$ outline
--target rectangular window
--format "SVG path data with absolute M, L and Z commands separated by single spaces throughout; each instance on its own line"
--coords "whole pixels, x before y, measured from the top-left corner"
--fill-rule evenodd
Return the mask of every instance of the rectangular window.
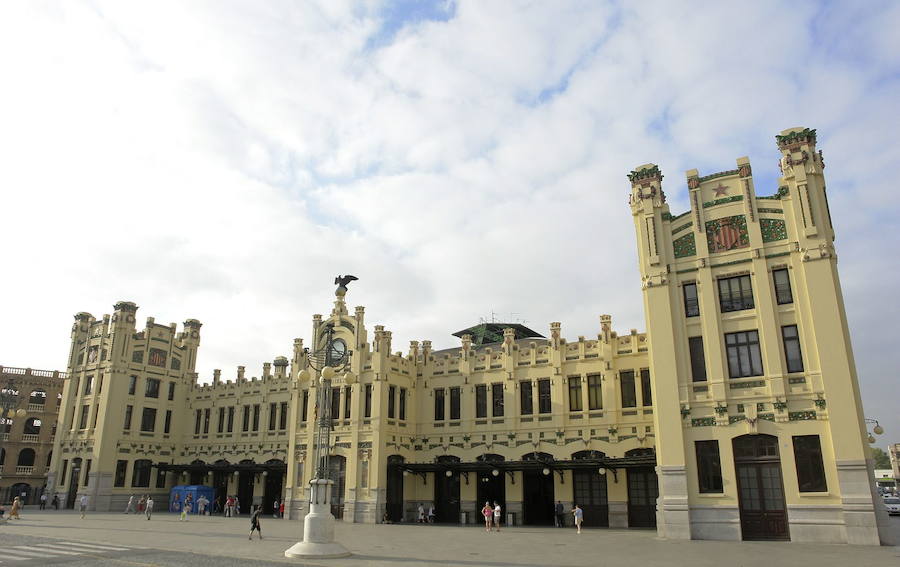
M 589 410 L 598 410 L 602 409 L 602 378 L 600 374 L 593 374 L 587 376 L 588 384 L 588 394 Z
M 170 433 L 171 423 L 172 410 L 166 410 L 166 412 L 164 422 L 164 433 L 166 434 Z
M 333 419 L 340 419 L 340 396 L 341 392 L 340 388 L 333 388 L 331 392 L 330 417 Z
M 134 462 L 133 466 L 132 487 L 149 487 L 150 482 L 151 465 L 151 461 L 147 459 L 139 459 Z
M 83 405 L 82 408 L 79 424 L 79 429 L 85 429 L 87 428 L 90 406 L 88 405 Z
M 211 409 L 209 408 L 204 408 L 203 429 L 203 434 L 209 434 L 210 416 Z
M 103 380 L 103 376 L 101 373 L 98 377 L 98 386 L 97 393 L 99 396 L 102 392 Z
M 137 379 L 137 375 L 132 375 L 129 377 L 129 381 L 128 394 L 131 395 L 135 395 Z
M 88 486 L 89 482 L 90 468 L 91 469 L 92 462 L 91 458 L 86 461 L 85 469 L 83 477 L 83 484 L 84 486 Z
M 273 432 L 276 428 L 277 416 L 277 403 L 269 403 L 269 411 L 268 430 Z
M 150 398 L 159 398 L 160 381 L 159 379 L 151 378 L 147 378 L 146 381 L 145 393 L 145 397 Z
M 153 432 L 155 429 L 155 423 L 157 410 L 154 408 L 143 408 L 142 414 L 141 425 L 141 431 L 146 432 Z
M 143 363 L 143 356 L 144 352 L 142 351 L 133 351 L 132 360 L 132 362 L 139 363 Z
M 758 333 L 756 330 L 725 334 L 729 371 L 730 378 L 736 378 L 762 375 L 763 373 Z
M 92 391 L 93 376 L 91 375 L 90 375 L 86 377 L 84 385 L 84 395 L 90 395 Z
M 692 382 L 702 382 L 707 380 L 704 349 L 702 336 L 689 337 L 689 349 L 692 377 Z
M 540 379 L 538 383 L 539 413 L 543 414 L 547 413 L 551 413 L 552 409 L 551 390 L 551 383 L 550 379 Z
M 752 309 L 754 305 L 750 276 L 748 275 L 743 275 L 726 278 L 720 278 L 718 281 L 720 305 L 721 312 L 730 312 L 748 309 Z
M 622 408 L 632 408 L 637 406 L 636 397 L 635 378 L 633 370 L 620 371 L 620 382 L 622 402 Z
M 650 375 L 650 370 L 645 368 L 640 370 L 642 398 L 642 406 L 652 406 L 652 399 Z
M 128 461 L 126 460 L 117 460 L 114 481 L 114 487 L 124 487 L 125 485 Z
M 569 407 L 569 411 L 582 411 L 583 409 L 581 390 L 582 390 L 581 381 L 581 376 L 570 376 L 568 379 Z
M 461 387 L 450 387 L 450 420 L 460 420 L 461 404 Z
M 225 424 L 225 407 L 219 407 L 217 429 L 217 433 L 223 433 Z
M 399 409 L 399 414 L 398 418 L 401 420 L 405 420 L 406 416 L 407 388 L 400 388 Z
M 175 396 L 175 390 L 176 386 L 174 382 L 170 382 L 168 385 L 168 399 L 169 401 L 173 401 Z
M 699 304 L 697 292 L 697 287 L 696 283 L 685 283 L 683 286 L 683 295 L 685 311 L 685 317 L 695 317 L 700 315 Z
M 483 418 L 487 417 L 487 387 L 483 384 L 475 385 L 475 414 L 476 418 Z
M 372 400 L 372 384 L 366 384 L 365 387 L 364 413 L 364 418 L 371 418 Z
M 789 373 L 798 372 L 803 372 L 804 368 L 802 357 L 800 342 L 797 325 L 782 326 L 782 336 L 786 362 L 787 364 L 787 370 Z
M 445 389 L 439 388 L 434 390 L 434 421 L 445 420 Z
M 307 419 L 307 415 L 309 402 L 309 390 L 304 390 L 303 395 L 301 411 L 301 421 L 306 423 Z
M 228 434 L 233 432 L 234 419 L 235 407 L 228 407 L 227 430 Z
M 288 402 L 280 402 L 279 427 L 280 430 L 284 430 L 286 429 L 288 413 Z
M 131 426 L 132 417 L 133 411 L 133 405 L 126 405 L 125 412 L 124 426 L 123 429 L 126 430 L 130 430 Z
M 345 386 L 344 391 L 344 419 L 350 419 L 351 413 L 352 403 L 351 405 L 352 397 L 352 391 L 351 386 Z
M 99 404 L 96 404 L 95 407 L 93 414 L 92 423 L 91 427 L 96 429 L 99 413 Z
M 704 441 L 696 441 L 695 444 L 698 468 L 699 488 L 699 493 L 723 493 L 723 486 L 718 441 L 714 440 L 708 440 Z
M 391 384 L 388 388 L 388 401 L 387 399 L 388 407 L 388 418 L 395 418 L 396 414 L 396 387 Z
M 521 415 L 533 415 L 533 397 L 532 382 L 529 380 L 524 380 L 519 382 L 520 396 L 520 411 Z
M 60 486 L 66 485 L 67 480 L 66 475 L 68 468 L 68 459 L 63 459 L 62 466 L 60 478 Z
M 254 404 L 253 409 L 253 431 L 259 431 L 260 404 Z
M 787 269 L 778 269 L 772 271 L 776 300 L 778 305 L 793 303 L 793 299 L 792 294 L 789 274 Z
M 200 434 L 201 424 L 201 409 L 196 409 L 195 412 L 195 429 L 194 433 L 195 435 L 199 435 Z
M 492 393 L 492 417 L 502 417 L 504 414 L 504 398 L 503 383 L 496 383 L 491 385 Z
M 797 473 L 799 492 L 828 492 L 819 435 L 804 435 L 802 436 L 793 436 L 793 443 L 794 455 Z
M 250 405 L 243 405 L 242 426 L 242 432 L 248 432 L 250 428 Z

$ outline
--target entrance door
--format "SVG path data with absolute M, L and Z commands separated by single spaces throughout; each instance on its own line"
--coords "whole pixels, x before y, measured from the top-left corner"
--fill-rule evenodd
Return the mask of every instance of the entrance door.
M 385 512 L 389 521 L 394 522 L 401 522 L 403 519 L 403 473 L 401 465 L 404 461 L 403 457 L 396 455 L 388 456 L 386 492 L 386 508 Z
M 656 503 L 658 496 L 657 476 L 654 469 L 649 467 L 640 467 L 627 470 L 628 496 L 628 527 L 645 527 L 649 528 L 656 527 Z
M 553 472 L 547 469 L 549 474 L 544 475 L 542 471 L 523 471 L 524 525 L 553 525 L 555 511 L 554 488 Z
M 281 502 L 282 487 L 284 474 L 280 471 L 268 471 L 264 481 L 263 514 L 274 514 L 277 512 L 273 507 L 274 502 L 277 500 Z
M 72 467 L 70 473 L 69 484 L 65 507 L 68 509 L 74 509 L 76 500 L 81 470 L 82 459 L 78 458 L 72 460 Z
M 594 527 L 609 527 L 609 513 L 607 492 L 606 475 L 601 475 L 595 471 L 585 471 L 575 470 L 573 474 L 574 503 L 578 504 L 583 509 L 583 525 Z
M 213 479 L 213 483 L 215 491 L 213 507 L 216 513 L 223 513 L 225 502 L 228 496 L 228 480 L 230 473 L 222 471 L 218 471 L 214 473 Z
M 738 483 L 739 505 L 743 540 L 789 540 L 788 522 L 784 494 L 777 437 L 766 435 L 746 435 L 733 439 L 736 474 Z
M 239 473 L 238 484 L 238 492 L 237 496 L 239 501 L 239 513 L 243 515 L 250 514 L 252 510 L 254 487 L 254 472 L 243 471 Z
M 329 479 L 333 481 L 331 499 L 331 512 L 335 519 L 342 519 L 343 515 L 345 486 L 346 458 L 339 455 L 334 455 L 329 458 Z
M 460 513 L 460 478 L 458 472 L 448 470 L 435 472 L 434 489 L 435 522 L 444 523 L 459 523 Z M 438 456 L 437 463 L 458 463 L 460 458 L 452 456 Z

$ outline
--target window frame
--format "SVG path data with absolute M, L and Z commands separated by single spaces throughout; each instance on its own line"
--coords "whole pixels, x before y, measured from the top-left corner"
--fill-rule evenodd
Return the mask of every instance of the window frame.
M 686 318 L 696 317 L 700 315 L 699 297 L 696 282 L 687 282 L 682 285 L 682 291 L 684 307 L 684 313 Z M 693 291 L 689 294 L 689 289 Z M 691 295 L 694 297 L 689 297 Z
M 794 303 L 793 295 L 791 285 L 791 280 L 789 271 L 787 267 L 772 270 L 772 278 L 774 293 L 776 300 L 776 304 L 781 305 L 791 304 Z M 782 273 L 784 276 L 784 281 L 779 283 L 778 279 Z
M 449 388 L 449 396 L 450 400 L 449 403 L 450 407 L 449 414 L 450 420 L 457 420 L 461 419 L 461 388 L 458 386 Z
M 446 403 L 445 396 L 445 388 L 436 388 L 433 390 L 434 400 L 434 421 L 441 421 L 445 420 L 445 407 Z
M 147 432 L 151 433 L 155 432 L 155 425 L 157 414 L 157 409 L 149 407 L 142 408 L 141 424 L 140 431 L 143 432 Z M 149 429 L 146 427 L 148 420 L 148 416 L 152 416 L 152 418 Z
M 534 400 L 532 380 L 522 380 L 519 382 L 520 396 L 520 415 L 533 415 L 534 411 Z
M 719 295 L 719 305 L 721 313 L 726 313 L 751 309 L 755 309 L 755 300 L 753 294 L 753 288 L 751 276 L 748 274 L 742 274 L 733 276 L 717 278 L 717 287 Z M 727 286 L 727 290 L 723 290 L 723 286 Z
M 697 464 L 698 478 L 698 491 L 702 494 L 724 494 L 724 485 L 721 466 L 721 457 L 718 440 L 697 440 L 695 443 L 695 455 Z
M 487 384 L 475 384 L 475 415 L 476 419 L 480 419 L 487 418 Z
M 504 417 L 505 408 L 504 399 L 504 387 L 503 383 L 491 383 L 491 414 L 493 418 Z
M 552 413 L 552 386 L 550 378 L 538 379 L 538 414 L 548 414 Z
M 765 375 L 762 360 L 761 345 L 758 330 L 748 330 L 725 334 L 725 351 L 728 364 L 729 378 L 734 379 Z M 749 364 L 749 368 L 744 368 L 745 361 Z M 729 341 L 734 337 L 734 342 L 730 344 Z
M 820 436 L 816 434 L 810 435 L 792 435 L 792 445 L 797 476 L 798 491 L 802 493 L 814 492 L 819 493 L 828 492 L 828 487 Z M 797 446 L 809 442 L 807 447 Z
M 579 375 L 567 376 L 567 384 L 569 408 L 569 412 L 578 412 L 583 411 L 581 376 Z
M 802 349 L 798 325 L 794 324 L 792 325 L 785 325 L 781 327 L 782 343 L 785 360 L 785 367 L 788 373 L 799 373 L 804 372 L 805 367 L 803 362 Z M 788 336 L 787 333 L 792 330 L 794 336 Z M 792 351 L 796 350 L 795 356 L 792 358 Z
M 650 372 L 649 368 L 641 368 L 640 371 L 642 407 L 649 407 L 653 405 L 652 398 L 652 388 Z
M 160 379 L 149 377 L 145 381 L 145 392 L 144 397 L 149 398 L 158 399 L 160 390 Z
M 620 393 L 621 401 L 621 408 L 626 409 L 637 408 L 637 393 L 635 379 L 635 372 L 633 369 L 619 370 Z M 626 389 L 630 384 L 630 389 L 626 390 Z M 629 397 L 625 397 L 627 393 Z
M 689 343 L 688 346 L 692 382 L 706 382 L 708 379 L 706 370 L 705 349 L 702 335 L 688 338 Z
M 587 375 L 588 401 L 588 410 L 603 410 L 602 379 L 602 374 L 597 373 Z

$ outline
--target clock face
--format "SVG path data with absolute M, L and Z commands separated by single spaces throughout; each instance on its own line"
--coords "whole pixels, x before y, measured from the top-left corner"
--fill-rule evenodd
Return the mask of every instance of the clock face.
M 327 365 L 334 367 L 342 365 L 345 360 L 347 352 L 347 347 L 346 342 L 342 339 L 333 339 L 330 344 L 327 351 Z

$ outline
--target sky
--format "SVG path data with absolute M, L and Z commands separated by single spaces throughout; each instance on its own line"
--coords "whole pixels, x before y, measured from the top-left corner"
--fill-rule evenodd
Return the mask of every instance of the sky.
M 430 339 L 438 349 L 459 345 L 452 333 L 487 319 L 523 323 L 546 336 L 551 321 L 561 321 L 564 337 L 597 336 L 600 314 L 610 313 L 619 332 L 645 328 L 626 175 L 636 164 L 658 163 L 674 215 L 688 209 L 684 171 L 697 167 L 702 175 L 734 168 L 736 157 L 750 156 L 758 195 L 775 193 L 778 173 L 774 135 L 793 125 L 816 128 L 824 158 L 842 282 L 866 413 L 887 429 L 879 443 L 900 442 L 896 379 L 900 355 L 893 326 L 900 312 L 889 291 L 899 289 L 900 210 L 895 187 L 900 164 L 900 33 L 900 2 L 484 2 L 480 1 L 392 2 L 70 2 L 11 1 L 0 4 L 0 249 L 4 263 L 0 365 L 64 370 L 73 315 L 82 310 L 101 318 L 118 299 L 137 302 L 139 327 L 149 315 L 161 324 L 195 318 L 204 323 L 197 370 L 209 382 L 215 367 L 233 379 L 239 364 L 260 376 L 262 363 L 290 353 L 293 337 L 309 338 L 313 314 L 331 311 L 336 274 L 355 274 L 347 304 L 366 306 L 367 325 L 383 324 L 393 332 L 393 350 L 407 350 L 410 340 Z

